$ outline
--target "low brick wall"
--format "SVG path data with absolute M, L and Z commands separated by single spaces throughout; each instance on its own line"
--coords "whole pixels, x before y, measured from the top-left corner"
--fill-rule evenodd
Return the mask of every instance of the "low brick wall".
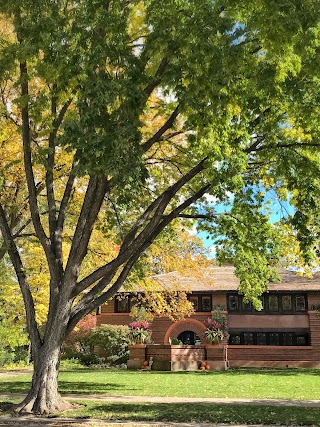
M 228 362 L 230 367 L 320 367 L 320 348 L 312 346 L 241 346 L 237 345 L 235 346 L 229 345 L 227 351 Z
M 153 359 L 152 369 L 173 371 L 178 370 L 198 370 L 201 362 L 205 361 L 210 366 L 210 370 L 219 370 L 226 369 L 229 367 L 320 367 L 320 346 L 265 346 L 215 345 L 193 346 L 157 345 L 135 345 L 130 347 L 130 358 L 128 362 L 128 368 L 135 369 L 141 369 L 143 361 Z
M 187 346 L 183 345 L 147 345 L 146 352 L 147 359 L 153 356 L 153 360 L 160 360 L 183 361 L 200 361 L 206 359 L 206 351 L 204 346 L 195 346 L 189 345 Z
M 225 369 L 226 365 L 224 360 L 225 352 L 225 346 L 201 346 L 169 345 L 158 345 L 157 344 L 144 346 L 140 345 L 134 345 L 129 347 L 130 353 L 130 357 L 128 363 L 128 368 L 135 369 L 140 369 L 144 361 L 152 359 L 153 362 L 152 367 L 153 370 L 169 370 L 173 371 L 184 370 L 197 370 L 202 362 L 207 361 L 211 370 L 220 369 Z

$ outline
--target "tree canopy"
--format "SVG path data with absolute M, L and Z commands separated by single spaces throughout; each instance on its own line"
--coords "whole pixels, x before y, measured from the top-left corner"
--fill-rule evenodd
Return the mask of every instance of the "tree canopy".
M 5 147 L 0 169 L 0 227 L 4 243 L 2 249 L 7 250 L 16 273 L 24 301 L 35 369 L 31 392 L 17 409 L 43 413 L 63 407 L 57 391 L 57 366 L 62 342 L 79 320 L 113 296 L 123 284 L 140 258 L 160 235 L 178 221 L 201 220 L 203 228 L 221 238 L 219 253 L 222 259 L 234 259 L 241 282 L 241 290 L 252 300 L 263 291 L 272 274 L 268 262 L 278 257 L 279 234 L 267 220 L 265 190 L 273 189 L 280 198 L 290 197 L 296 211 L 291 220 L 306 260 L 311 260 L 309 249 L 318 244 L 319 186 L 318 68 L 319 54 L 319 1 L 287 0 L 281 2 L 212 0 L 89 0 L 27 0 L 23 2 L 0 0 L 1 26 L 0 42 L 1 144 Z M 29 271 L 25 267 L 29 242 L 38 244 L 48 277 L 42 285 L 49 287 L 49 300 L 45 334 L 40 333 Z M 88 260 L 96 231 L 111 249 L 92 264 Z M 223 215 L 215 207 L 221 203 L 231 205 Z

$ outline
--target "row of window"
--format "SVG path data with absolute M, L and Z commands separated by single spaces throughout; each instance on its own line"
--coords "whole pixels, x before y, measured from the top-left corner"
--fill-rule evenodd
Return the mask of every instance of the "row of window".
M 212 298 L 210 294 L 202 295 L 193 294 L 188 297 L 189 301 L 193 304 L 195 312 L 212 312 Z M 136 302 L 136 298 L 128 294 L 121 294 L 115 298 L 115 313 L 129 313 L 132 307 Z
M 300 293 L 273 293 L 263 294 L 261 297 L 263 308 L 261 311 L 256 311 L 251 303 L 245 303 L 243 300 L 243 296 L 236 293 L 229 293 L 227 296 L 227 305 L 229 313 L 243 313 L 247 314 L 270 313 L 282 313 L 286 314 L 295 313 L 303 313 L 307 311 L 307 298 L 306 294 Z M 193 305 L 196 312 L 212 312 L 212 296 L 209 294 L 191 294 L 188 298 Z M 136 301 L 134 297 L 127 294 L 123 294 L 115 299 L 115 312 L 122 313 L 129 312 Z
M 281 346 L 304 346 L 309 345 L 309 337 L 308 333 L 290 332 L 245 332 L 231 333 L 229 337 L 229 344 L 234 345 L 242 345 Z
M 243 296 L 236 293 L 231 293 L 233 294 L 228 294 L 228 311 L 231 313 L 255 313 L 253 314 L 261 313 L 285 313 L 301 313 L 307 311 L 307 298 L 306 294 L 300 293 L 293 294 L 291 293 L 273 293 L 263 294 L 261 297 L 263 308 L 261 311 L 256 311 L 251 303 L 245 303 L 243 300 Z

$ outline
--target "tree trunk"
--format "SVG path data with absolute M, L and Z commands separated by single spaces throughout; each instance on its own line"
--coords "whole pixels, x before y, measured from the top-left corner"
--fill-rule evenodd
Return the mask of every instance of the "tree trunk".
M 34 370 L 31 389 L 25 399 L 19 404 L 14 406 L 14 412 L 21 413 L 47 414 L 64 411 L 73 407 L 73 405 L 62 398 L 58 391 L 58 377 L 59 367 L 60 349 L 61 345 L 55 344 L 51 342 L 49 345 L 44 344 L 38 355 L 34 356 Z

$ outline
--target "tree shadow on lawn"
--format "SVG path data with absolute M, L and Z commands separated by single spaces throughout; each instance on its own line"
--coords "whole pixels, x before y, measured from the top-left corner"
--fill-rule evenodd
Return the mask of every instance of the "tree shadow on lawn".
M 123 388 L 123 384 L 110 383 L 104 382 L 106 383 L 95 383 L 84 381 L 81 382 L 73 381 L 68 382 L 64 381 L 59 381 L 59 392 L 63 394 L 71 393 L 84 394 L 91 394 L 89 393 L 98 394 L 103 394 L 107 391 L 117 390 Z M 126 387 L 126 390 L 130 390 L 130 388 Z
M 10 401 L 3 401 L 5 402 L 0 402 L 0 415 L 3 414 L 5 414 L 9 412 L 11 408 L 14 403 Z
M 90 403 L 85 409 L 75 412 L 72 416 L 79 419 L 88 418 L 101 418 L 105 420 L 130 421 L 174 422 L 193 423 L 260 424 L 295 425 L 319 425 L 320 421 L 320 408 L 314 408 L 271 407 L 265 406 L 235 405 L 230 404 L 226 405 L 201 403 L 197 404 L 191 403 L 126 403 L 128 404 L 114 403 L 98 404 Z
M 65 382 L 59 382 L 59 392 L 64 393 L 82 393 L 87 394 L 91 393 L 102 394 L 107 391 L 117 390 L 124 386 L 114 383 L 103 383 L 103 384 L 87 382 L 76 382 L 78 381 L 70 382 Z M 0 393 L 27 393 L 30 389 L 31 385 L 31 381 L 19 382 L 10 381 L 0 382 Z

